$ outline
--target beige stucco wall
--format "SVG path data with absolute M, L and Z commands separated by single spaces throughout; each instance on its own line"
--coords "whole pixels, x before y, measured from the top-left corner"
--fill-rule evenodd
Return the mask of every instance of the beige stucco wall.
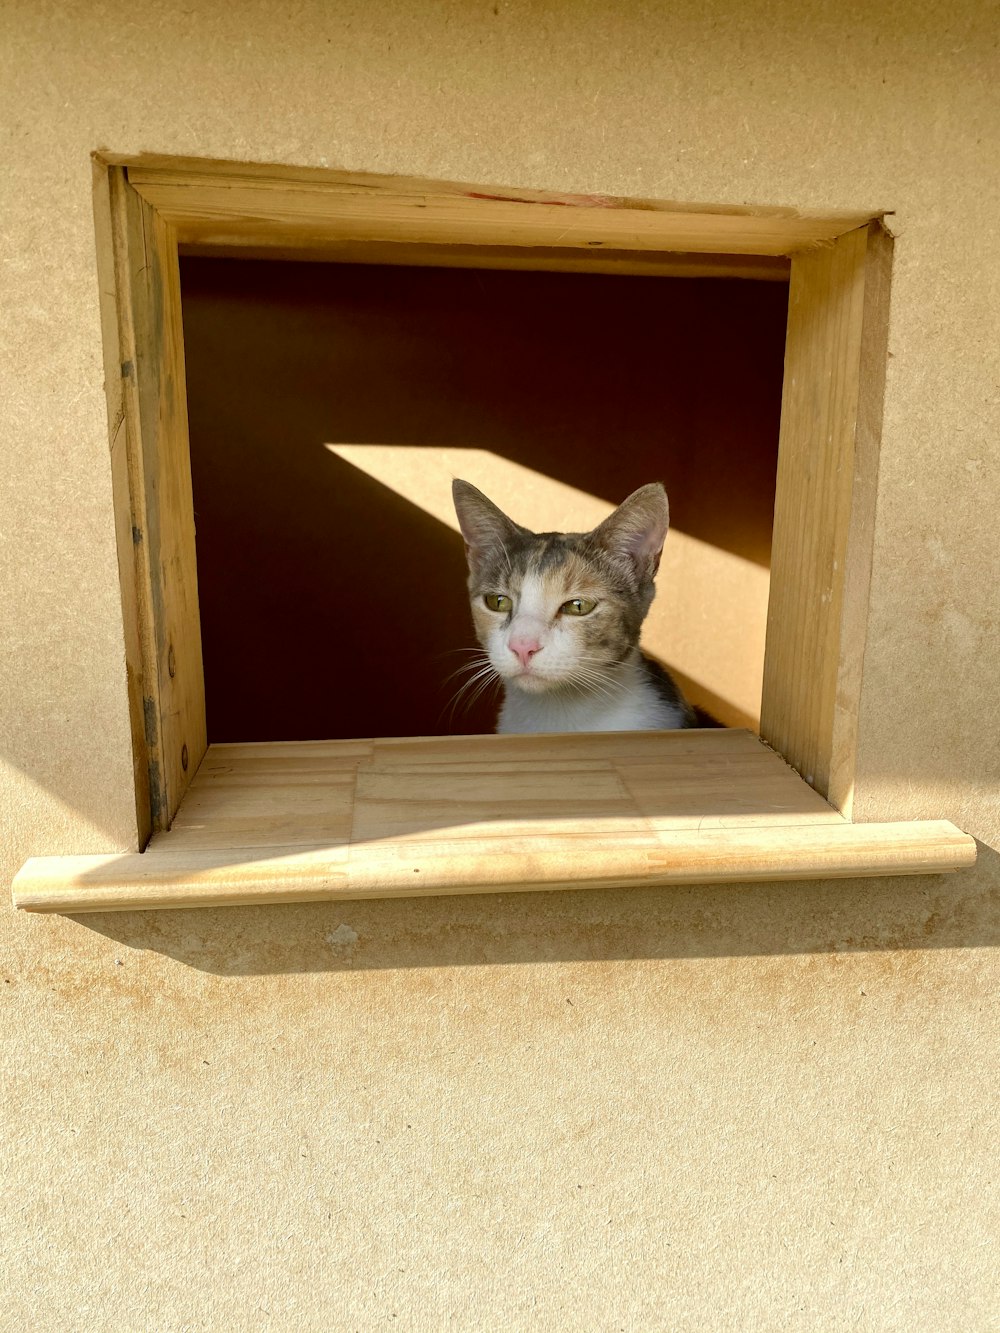
M 836 5 L 770 0 L 663 5 L 521 2 L 64 5 L 25 0 L 0 10 L 0 131 L 3 137 L 3 466 L 0 470 L 3 879 L 30 853 L 127 847 L 131 837 L 130 761 L 111 506 L 88 154 L 96 147 L 278 161 L 674 199 L 893 209 L 897 244 L 858 809 L 861 816 L 950 816 L 984 841 L 977 871 L 948 879 L 593 894 L 58 919 L 3 916 L 4 1327 L 68 1329 L 650 1328 L 983 1330 L 997 1327 L 996 1102 L 998 890 L 997 499 L 1000 125 L 995 13 L 987 3 Z

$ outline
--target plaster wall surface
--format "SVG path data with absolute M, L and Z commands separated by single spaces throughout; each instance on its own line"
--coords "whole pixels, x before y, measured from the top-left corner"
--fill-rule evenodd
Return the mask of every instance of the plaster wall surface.
M 32 853 L 128 848 L 134 833 L 88 153 L 97 147 L 315 165 L 678 200 L 894 210 L 895 268 L 856 817 L 949 816 L 983 842 L 976 871 L 948 878 L 412 902 L 53 919 L 2 916 L 4 1250 L 0 1319 L 7 1328 L 97 1329 L 560 1328 L 989 1330 L 997 1327 L 996 1081 L 1000 715 L 997 694 L 997 440 L 1000 436 L 997 17 L 993 4 L 674 3 L 328 3 L 126 6 L 11 2 L 0 11 L 3 465 L 0 471 L 0 808 L 4 880 Z

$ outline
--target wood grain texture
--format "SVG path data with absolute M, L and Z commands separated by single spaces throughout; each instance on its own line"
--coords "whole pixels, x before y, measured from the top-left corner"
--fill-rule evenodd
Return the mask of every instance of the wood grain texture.
M 237 164 L 134 164 L 127 167 L 130 184 L 177 230 L 180 241 L 186 244 L 320 249 L 331 243 L 357 241 L 439 245 L 552 246 L 568 250 L 606 247 L 619 250 L 783 256 L 814 248 L 870 220 L 872 213 L 808 218 L 790 209 L 733 208 L 515 190 L 498 187 L 346 173 L 239 168 Z
M 121 389 L 109 390 L 109 409 L 120 399 L 120 416 L 112 415 L 112 467 L 129 674 L 130 710 L 137 769 L 145 769 L 145 785 L 136 780 L 141 832 L 167 828 L 207 747 L 189 454 L 177 241 L 170 226 L 129 187 L 121 170 L 110 172 L 108 181 L 116 307 L 118 313 L 116 378 Z M 149 814 L 144 822 L 141 813 L 143 793 Z
M 848 818 L 852 816 L 858 746 L 860 705 L 867 638 L 882 425 L 888 355 L 892 239 L 880 223 L 869 226 L 865 258 L 863 314 L 859 366 L 858 399 L 854 437 L 852 490 L 843 564 L 838 671 L 834 699 L 827 796 Z
M 822 794 L 830 794 L 834 765 L 834 719 L 857 711 L 860 695 L 860 656 L 863 649 L 864 615 L 852 615 L 850 634 L 841 633 L 847 561 L 871 566 L 871 518 L 851 523 L 855 485 L 856 441 L 866 303 L 867 228 L 844 234 L 831 246 L 793 259 L 791 275 L 760 733 Z M 854 737 L 849 725 L 840 726 L 837 770 L 843 775 L 850 771 Z M 876 470 L 878 429 L 865 436 L 866 478 Z M 860 605 L 862 576 L 853 581 L 855 602 Z M 836 798 L 845 797 L 843 776 L 836 783 Z
M 781 758 L 746 731 L 695 731 L 540 737 L 476 737 L 211 747 L 170 831 L 154 837 L 145 855 L 37 858 L 27 863 L 14 882 L 14 902 L 25 910 L 65 912 L 447 894 L 941 872 L 974 862 L 975 842 L 945 822 L 852 826 L 791 771 Z
M 135 360 L 135 338 L 125 265 L 127 221 L 123 200 L 124 172 L 107 170 L 99 163 L 93 163 L 95 227 L 108 421 L 117 559 L 120 584 L 131 741 L 137 848 L 144 847 L 152 831 L 151 766 L 155 761 L 154 779 L 159 775 L 158 737 L 148 737 L 144 699 L 159 695 L 155 668 L 150 672 L 154 656 L 143 635 L 152 629 L 145 590 L 149 587 L 145 545 L 134 541 L 133 491 L 141 492 L 141 459 L 137 445 L 138 425 L 134 396 L 126 393 L 125 363 Z

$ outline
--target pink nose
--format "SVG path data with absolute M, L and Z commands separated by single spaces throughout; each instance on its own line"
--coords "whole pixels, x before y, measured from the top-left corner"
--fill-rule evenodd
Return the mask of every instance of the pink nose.
M 524 668 L 528 667 L 533 656 L 541 650 L 541 646 L 537 639 L 529 638 L 512 638 L 509 642 L 509 648 L 517 657 Z

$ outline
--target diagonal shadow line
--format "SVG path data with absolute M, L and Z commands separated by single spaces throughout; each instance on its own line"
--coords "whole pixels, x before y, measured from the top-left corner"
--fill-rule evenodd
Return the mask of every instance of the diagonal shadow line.
M 181 262 L 189 387 L 199 413 L 228 393 L 225 414 L 214 421 L 217 435 L 259 381 L 294 390 L 294 412 L 311 414 L 328 440 L 458 447 L 475 438 L 480 447 L 580 487 L 614 504 L 644 479 L 651 442 L 667 472 L 678 477 L 674 525 L 709 543 L 767 564 L 769 554 L 741 515 L 773 504 L 788 292 L 783 284 L 711 279 L 668 280 L 666 285 L 619 276 L 221 259 L 186 257 Z M 284 397 L 273 393 L 257 397 L 256 412 L 288 416 Z

